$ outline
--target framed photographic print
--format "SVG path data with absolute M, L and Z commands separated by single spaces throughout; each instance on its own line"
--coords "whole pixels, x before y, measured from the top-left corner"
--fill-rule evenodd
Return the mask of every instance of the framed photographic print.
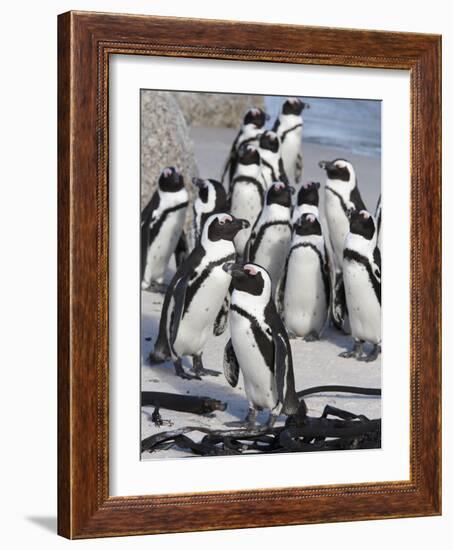
M 440 37 L 431 35 L 77 12 L 59 15 L 59 534 L 77 538 L 432 515 L 441 514 L 440 325 L 440 108 Z

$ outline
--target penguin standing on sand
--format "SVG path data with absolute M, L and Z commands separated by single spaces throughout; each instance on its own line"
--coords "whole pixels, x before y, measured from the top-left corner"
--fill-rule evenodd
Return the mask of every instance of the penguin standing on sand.
M 248 261 L 263 266 L 268 272 L 272 282 L 274 296 L 279 286 L 284 270 L 285 263 L 291 240 L 292 227 L 291 222 L 291 188 L 280 181 L 276 181 L 266 193 L 264 206 L 253 228 L 247 247 L 247 255 Z
M 220 372 L 204 369 L 202 361 L 202 353 L 207 340 L 213 329 L 214 322 L 227 294 L 231 281 L 231 276 L 221 269 L 224 263 L 233 261 L 236 257 L 233 239 L 240 230 L 249 224 L 246 220 L 236 219 L 228 214 L 222 213 L 210 216 L 204 225 L 201 238 L 196 246 L 177 271 L 166 292 L 161 314 L 158 337 L 154 349 L 149 358 L 152 364 L 172 360 L 174 364 L 176 375 L 187 379 L 198 378 L 205 374 L 218 375 Z M 186 355 L 193 356 L 193 375 L 183 370 L 181 358 Z
M 193 243 L 195 246 L 201 236 L 203 225 L 209 217 L 215 213 L 225 212 L 227 209 L 227 198 L 225 190 L 221 183 L 213 179 L 192 178 L 192 182 L 198 189 L 198 195 L 193 204 Z
M 189 198 L 188 193 L 184 185 L 183 177 L 175 167 L 168 167 L 163 170 L 159 178 L 157 189 L 142 212 L 141 217 L 141 282 L 142 289 L 162 290 L 165 273 L 170 257 L 176 251 L 179 257 L 178 249 L 184 249 L 186 245 L 180 245 L 181 241 L 185 241 L 183 234 L 183 229 Z
M 236 169 L 238 158 L 238 153 L 241 147 L 250 144 L 257 144 L 259 137 L 264 130 L 265 124 L 268 117 L 266 113 L 261 108 L 251 108 L 245 113 L 241 127 L 232 145 L 229 156 L 226 163 L 222 177 L 222 182 L 228 189 Z M 228 173 L 228 181 L 225 185 L 225 178 Z
M 239 232 L 235 238 L 234 242 L 238 255 L 242 257 L 244 254 L 244 250 L 251 233 L 251 229 L 259 215 L 263 206 L 266 189 L 265 183 L 262 178 L 261 167 L 261 159 L 258 151 L 256 147 L 252 145 L 246 145 L 240 149 L 238 157 L 238 163 L 230 187 L 230 211 L 233 216 L 245 219 L 250 222 L 250 227 Z
M 281 146 L 280 139 L 275 132 L 268 130 L 261 134 L 259 140 L 259 151 L 261 159 L 262 172 L 262 176 L 268 190 L 274 181 L 281 181 L 286 184 L 288 184 L 288 179 L 285 172 L 281 156 Z
M 320 182 L 306 182 L 300 186 L 299 190 L 296 197 L 296 203 L 293 210 L 292 221 L 294 223 L 298 221 L 303 214 L 307 213 L 311 213 L 319 218 L 319 194 Z
M 248 428 L 253 427 L 258 411 L 265 409 L 270 411 L 267 427 L 272 427 L 277 417 L 282 413 L 288 415 L 297 413 L 299 406 L 295 385 L 291 349 L 287 333 L 283 323 L 278 315 L 272 298 L 270 277 L 264 268 L 255 264 L 240 265 L 235 263 L 225 263 L 223 269 L 232 276 L 234 289 L 232 293 L 230 311 L 230 325 L 231 337 L 226 346 L 224 356 L 224 372 L 227 380 L 231 386 L 236 387 L 240 371 L 243 375 L 245 391 L 249 404 L 249 410 L 244 422 L 235 422 L 229 424 L 244 426 Z
M 302 157 L 301 150 L 303 127 L 302 111 L 311 107 L 309 105 L 298 98 L 289 98 L 283 103 L 281 112 L 274 124 L 273 129 L 280 139 L 281 143 L 281 155 L 285 171 L 290 184 L 298 190 L 301 177 L 302 167 Z
M 379 249 L 377 245 L 377 230 L 376 223 L 372 215 L 365 210 L 352 212 L 350 223 L 350 231 L 346 238 L 344 249 L 344 258 L 343 267 L 345 291 L 351 329 L 351 333 L 354 339 L 354 346 L 352 350 L 341 353 L 341 357 L 354 357 L 361 361 L 374 361 L 380 353 L 381 335 L 381 258 Z M 362 352 L 362 348 L 365 341 L 373 344 L 372 352 L 366 356 Z
M 333 285 L 332 308 L 332 317 L 337 328 L 342 328 L 346 314 L 346 307 L 342 271 L 344 242 L 349 230 L 349 217 L 351 212 L 367 209 L 361 197 L 354 168 L 351 163 L 343 159 L 337 159 L 333 161 L 320 161 L 319 166 L 326 171 L 325 198 L 325 211 L 332 253 L 332 273 Z
M 330 281 L 325 244 L 318 215 L 311 213 L 305 213 L 293 224 L 293 236 L 287 261 L 285 277 L 280 291 L 283 295 L 284 319 L 288 331 L 297 336 L 303 337 L 307 341 L 317 341 L 326 323 L 329 305 L 330 293 Z

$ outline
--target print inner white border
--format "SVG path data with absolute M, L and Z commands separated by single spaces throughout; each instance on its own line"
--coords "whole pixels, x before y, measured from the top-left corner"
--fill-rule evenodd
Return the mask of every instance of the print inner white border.
M 409 71 L 358 69 L 284 64 L 185 59 L 115 55 L 110 57 L 110 189 L 110 495 L 130 495 L 306 486 L 409 479 L 410 424 L 409 409 L 410 394 L 409 345 L 410 109 Z M 229 457 L 212 457 L 140 461 L 140 300 L 139 267 L 140 139 L 140 88 L 278 95 L 368 99 L 381 99 L 382 106 L 383 287 L 382 413 L 383 417 L 382 449 L 370 450 Z

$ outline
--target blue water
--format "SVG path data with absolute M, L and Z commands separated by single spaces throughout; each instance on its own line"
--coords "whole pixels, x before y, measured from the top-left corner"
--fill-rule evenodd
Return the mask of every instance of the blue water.
M 381 102 L 370 100 L 344 99 L 301 97 L 302 100 L 310 104 L 310 109 L 304 110 L 303 114 L 304 122 L 304 128 L 303 141 L 339 148 L 351 152 L 375 157 L 379 157 L 381 153 Z M 266 110 L 271 118 L 268 125 L 271 125 L 278 114 L 285 97 L 273 96 L 265 96 L 265 102 Z

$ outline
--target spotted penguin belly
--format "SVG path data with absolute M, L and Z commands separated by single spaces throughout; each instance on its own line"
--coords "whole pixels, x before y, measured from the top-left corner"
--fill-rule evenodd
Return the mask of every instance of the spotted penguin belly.
M 253 184 L 249 183 L 243 183 L 239 182 L 235 184 L 232 196 L 231 213 L 236 218 L 246 219 L 250 223 L 250 227 L 240 230 L 234 239 L 234 243 L 237 253 L 242 257 L 246 244 L 249 239 L 253 226 L 261 210 L 261 198 L 259 192 Z
M 253 262 L 265 268 L 268 272 L 272 281 L 273 291 L 274 293 L 283 275 L 286 259 L 290 244 L 291 236 L 291 231 L 288 225 L 282 224 L 267 227 L 257 250 L 254 255 Z
M 319 258 L 315 251 L 307 247 L 302 247 L 292 252 L 288 265 L 284 299 L 284 317 L 287 328 L 298 336 L 304 337 L 313 332 L 320 333 L 324 327 L 327 316 L 327 305 L 324 283 Z

